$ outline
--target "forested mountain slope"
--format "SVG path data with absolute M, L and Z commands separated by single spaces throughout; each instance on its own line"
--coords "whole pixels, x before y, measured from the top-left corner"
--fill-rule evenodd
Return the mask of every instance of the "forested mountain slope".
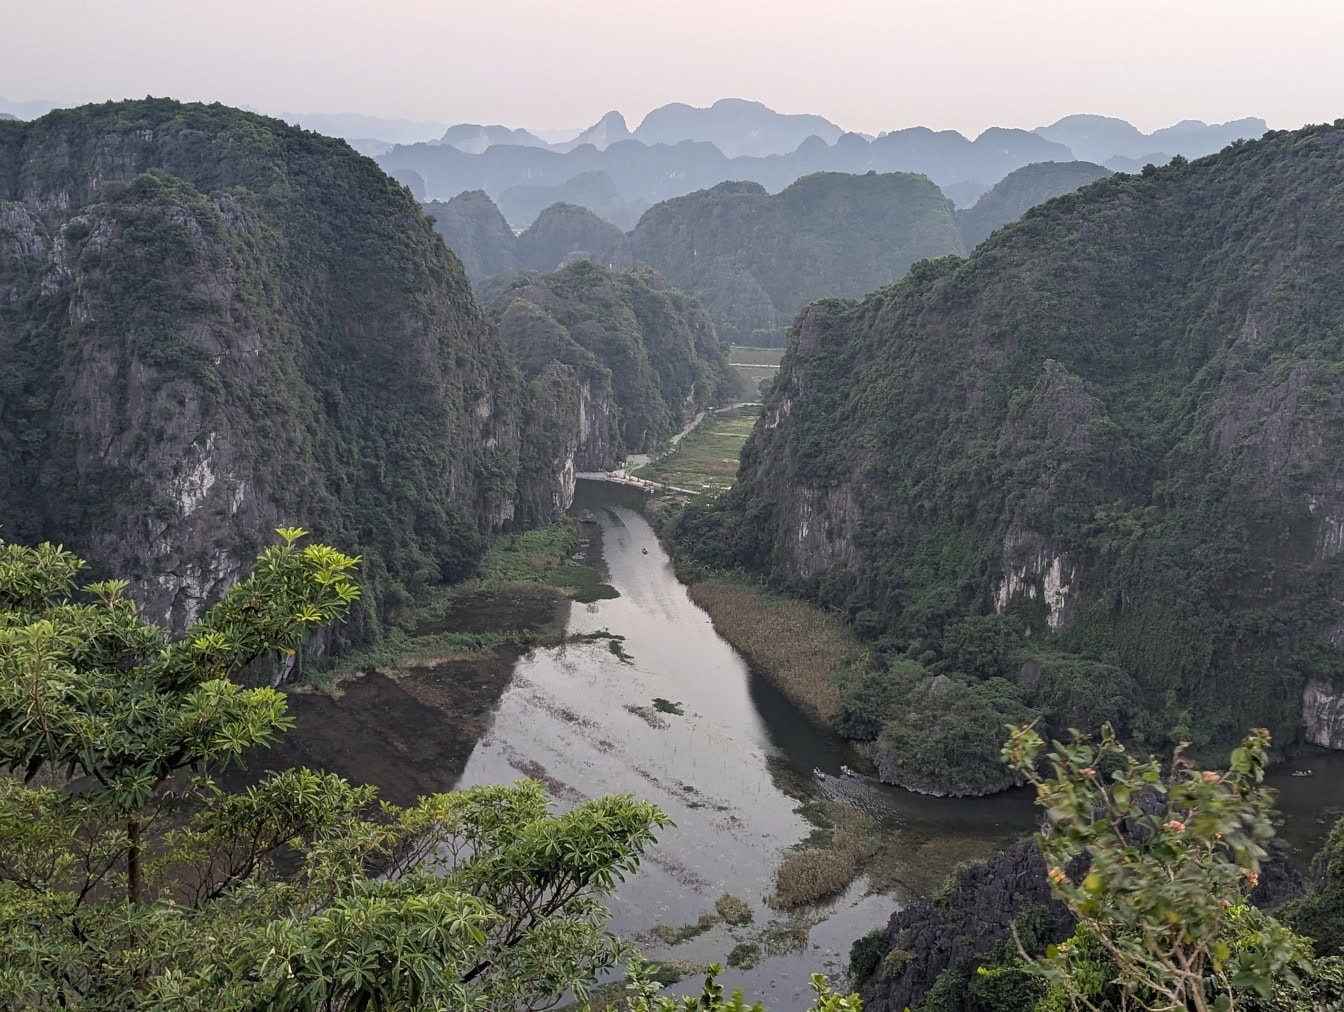
M 855 297 L 896 280 L 917 260 L 963 250 L 953 206 L 926 177 L 906 173 L 854 175 L 821 172 L 805 177 L 774 196 L 756 183 L 728 183 L 658 204 L 646 212 L 629 238 L 634 261 L 651 266 L 674 285 L 695 296 L 708 309 L 722 338 L 737 344 L 781 344 L 794 315 L 809 301 L 828 296 Z
M 229 108 L 147 100 L 56 111 L 32 123 L 0 123 L 0 534 L 15 542 L 62 541 L 90 557 L 101 571 L 127 575 L 146 615 L 182 627 L 241 572 L 279 524 L 302 524 L 327 541 L 361 554 L 363 601 L 342 635 L 361 639 L 375 632 L 387 601 L 430 583 L 470 574 L 490 529 L 549 517 L 569 501 L 563 474 L 576 437 L 547 414 L 472 296 L 465 274 L 406 191 L 344 143 Z
M 829 296 L 857 297 L 900 278 L 919 259 L 970 249 L 996 228 L 1018 217 L 1029 207 L 1110 173 L 1088 163 L 1037 163 L 1009 175 L 971 208 L 958 211 L 925 177 L 906 174 L 864 175 L 821 173 L 804 178 L 775 196 L 753 183 L 728 183 L 653 206 L 628 236 L 584 207 L 563 203 L 546 207 L 531 226 L 515 237 L 497 207 L 483 191 L 466 192 L 448 201 L 425 204 L 446 242 L 461 258 L 474 285 L 509 271 L 551 271 L 572 260 L 587 258 L 621 270 L 646 264 L 706 306 L 721 337 L 735 344 L 782 345 L 790 322 L 807 302 Z
M 872 740 L 883 776 L 926 790 L 984 791 L 1004 785 L 996 755 L 1004 720 L 1043 715 L 1056 733 L 1110 719 L 1149 742 L 1229 739 L 1251 725 L 1268 725 L 1281 743 L 1298 737 L 1344 748 L 1344 568 L 1344 459 L 1338 453 L 1344 410 L 1344 121 L 1231 146 L 1217 155 L 1135 176 L 1114 176 L 1040 206 L 962 259 L 951 257 L 916 265 L 907 279 L 857 302 L 812 305 L 798 320 L 776 384 L 743 458 L 738 485 L 721 502 L 683 516 L 676 535 L 701 560 L 743 566 L 844 611 L 885 649 L 886 662 L 853 682 L 837 723 L 852 736 Z
M 546 272 L 555 270 L 570 260 L 589 258 L 624 270 L 632 265 L 627 237 L 620 229 L 583 207 L 561 202 L 545 208 L 528 229 L 515 236 L 499 209 L 483 191 L 469 191 L 446 201 L 431 201 L 423 207 L 434 220 L 434 226 L 451 249 L 459 255 L 471 282 L 479 287 L 488 278 L 520 271 Z
M 607 467 L 628 452 L 647 452 L 682 429 L 699 411 L 736 395 L 738 380 L 708 318 L 698 304 L 646 269 L 617 274 L 589 261 L 580 261 L 548 275 L 518 281 L 493 301 L 492 312 L 499 321 L 500 335 L 531 377 L 541 377 L 558 362 L 574 370 L 579 380 L 586 434 L 576 458 L 580 471 Z
M 973 249 L 996 229 L 1022 216 L 1028 209 L 1049 199 L 1071 192 L 1111 173 L 1109 169 L 1087 162 L 1038 162 L 1010 173 L 979 198 L 972 207 L 958 210 L 956 216 L 961 228 L 964 246 L 968 250 Z

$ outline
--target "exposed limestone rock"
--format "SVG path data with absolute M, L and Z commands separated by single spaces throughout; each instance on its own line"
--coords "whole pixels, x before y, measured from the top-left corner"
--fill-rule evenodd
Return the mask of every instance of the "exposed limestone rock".
M 1303 691 L 1303 720 L 1305 740 L 1310 743 L 1332 749 L 1344 749 L 1344 693 L 1318 681 L 1308 681 Z

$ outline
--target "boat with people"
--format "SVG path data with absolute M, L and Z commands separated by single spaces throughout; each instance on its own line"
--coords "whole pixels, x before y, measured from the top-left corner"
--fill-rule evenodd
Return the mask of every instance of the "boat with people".
M 1291 775 L 1294 777 L 1306 777 L 1315 776 L 1314 771 L 1310 769 L 1304 770 L 1294 770 Z

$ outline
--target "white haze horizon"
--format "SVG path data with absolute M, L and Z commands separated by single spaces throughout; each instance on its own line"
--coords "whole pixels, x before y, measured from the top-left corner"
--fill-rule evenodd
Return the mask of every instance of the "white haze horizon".
M 674 99 L 653 107 L 635 118 L 616 108 L 608 109 L 585 124 L 565 127 L 540 126 L 523 122 L 502 122 L 484 118 L 440 119 L 413 119 L 398 115 L 347 109 L 269 109 L 238 103 L 235 108 L 293 123 L 319 117 L 379 120 L 396 124 L 408 132 L 418 127 L 424 127 L 422 140 L 437 140 L 446 128 L 458 125 L 500 126 L 528 131 L 548 143 L 563 143 L 573 139 L 611 112 L 620 112 L 632 134 L 648 114 L 667 105 L 682 104 L 702 109 L 712 106 L 716 100 L 699 105 Z M 819 115 L 845 131 L 872 136 L 913 128 L 927 128 L 936 132 L 953 130 L 972 140 L 986 130 L 1002 128 L 1032 131 L 1050 126 L 1068 116 L 1096 116 L 1128 122 L 1145 134 L 1186 122 L 1200 122 L 1213 126 L 1244 119 L 1265 119 L 1269 129 L 1296 129 L 1319 121 L 1310 120 L 1293 123 L 1274 123 L 1254 110 L 1224 119 L 1206 119 L 1191 115 L 1149 125 L 1136 122 L 1130 117 L 1112 112 L 1080 109 L 1043 122 L 991 123 L 979 130 L 970 131 L 921 121 L 913 121 L 876 130 L 860 130 L 816 111 L 780 109 L 760 100 L 731 95 L 720 99 L 758 102 L 780 115 Z M 73 108 L 81 105 L 152 98 L 191 102 L 214 102 L 223 100 L 200 98 L 184 98 L 174 95 L 148 95 L 92 98 L 85 101 L 57 102 L 44 98 L 16 99 L 0 93 L 0 113 L 21 105 L 50 105 L 52 109 Z M 19 117 L 28 120 L 38 118 L 44 112 Z M 346 132 L 343 136 L 356 137 L 355 133 Z M 371 135 L 368 139 L 387 139 Z M 1343 100 L 1340 112 L 1344 116 Z
M 951 0 L 925 5 L 889 0 L 678 0 L 589 0 L 581 9 L 537 0 L 382 0 L 232 0 L 228 7 L 161 0 L 90 4 L 83 0 L 13 0 L 6 8 L 6 59 L 0 62 L 0 94 L 13 102 L 44 97 L 63 106 L 152 95 L 232 105 L 272 115 L 350 114 L 437 124 L 476 123 L 575 134 L 615 108 L 633 129 L 650 110 L 675 101 L 702 108 L 725 96 L 758 101 L 779 112 L 819 114 L 845 130 L 872 134 L 918 126 L 975 136 L 992 126 L 1035 129 L 1076 113 L 1123 118 L 1145 133 L 1191 118 L 1213 123 L 1258 116 L 1278 130 L 1344 117 L 1344 63 L 1336 52 L 1344 31 L 1344 2 L 1329 0 L 1198 0 Z

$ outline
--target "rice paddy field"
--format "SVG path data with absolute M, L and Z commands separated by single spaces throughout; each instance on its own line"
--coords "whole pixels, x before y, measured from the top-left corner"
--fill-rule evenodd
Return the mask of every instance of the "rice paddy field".
M 760 407 L 748 406 L 718 413 L 706 419 L 682 440 L 670 454 L 632 472 L 635 477 L 663 483 L 701 495 L 717 494 L 730 488 L 735 480 L 742 448 L 754 425 Z

